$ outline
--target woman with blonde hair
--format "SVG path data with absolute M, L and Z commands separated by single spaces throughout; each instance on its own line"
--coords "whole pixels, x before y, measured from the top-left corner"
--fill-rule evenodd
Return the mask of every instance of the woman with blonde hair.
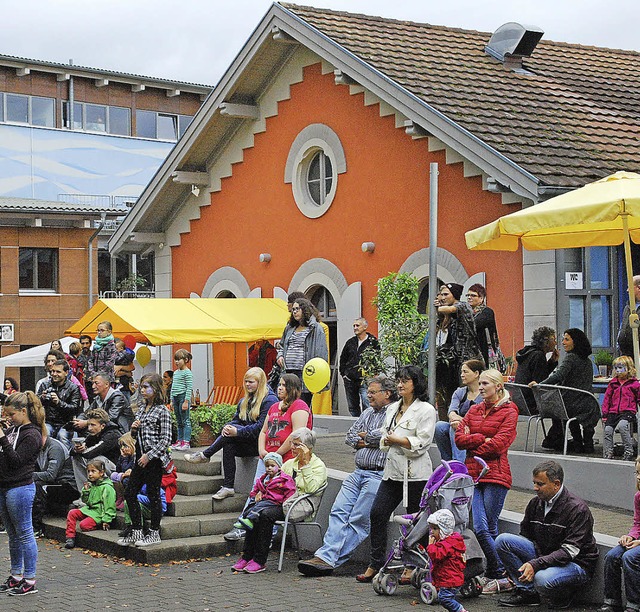
M 8 397 L 3 408 L 3 419 L 0 425 L 0 514 L 8 535 L 11 567 L 10 575 L 4 583 L 0 585 L 0 591 L 12 595 L 23 595 L 37 593 L 36 582 L 36 568 L 38 551 L 32 525 L 32 508 L 36 489 L 33 479 L 37 458 L 47 431 L 45 425 L 45 413 L 39 398 L 31 391 L 14 393 Z
M 495 540 L 498 534 L 498 519 L 503 507 L 507 493 L 513 483 L 507 453 L 509 448 L 516 438 L 518 417 L 518 410 L 505 389 L 503 376 L 497 369 L 490 369 L 482 372 L 479 379 L 479 388 L 483 401 L 470 407 L 455 433 L 455 442 L 458 448 L 466 450 L 465 464 L 470 475 L 477 481 L 482 469 L 474 457 L 482 458 L 490 469 L 479 480 L 472 500 L 473 525 L 478 541 L 485 555 L 487 563 L 483 588 L 483 594 L 492 594 L 513 589 L 513 585 L 507 576 L 504 566 L 496 551 Z
M 220 500 L 235 494 L 234 490 L 236 466 L 235 457 L 258 456 L 258 437 L 269 409 L 278 400 L 268 386 L 265 372 L 260 367 L 252 367 L 245 373 L 244 380 L 245 396 L 239 401 L 236 413 L 231 422 L 225 425 L 219 437 L 205 451 L 184 455 L 187 461 L 193 463 L 201 463 L 208 462 L 213 455 L 222 449 L 223 453 L 223 469 L 224 475 L 223 484 L 219 491 L 213 495 L 213 499 Z

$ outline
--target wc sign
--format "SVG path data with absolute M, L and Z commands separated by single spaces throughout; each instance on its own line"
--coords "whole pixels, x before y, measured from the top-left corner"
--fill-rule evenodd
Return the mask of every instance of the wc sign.
M 583 288 L 583 272 L 566 272 L 565 275 L 565 289 L 582 290 Z

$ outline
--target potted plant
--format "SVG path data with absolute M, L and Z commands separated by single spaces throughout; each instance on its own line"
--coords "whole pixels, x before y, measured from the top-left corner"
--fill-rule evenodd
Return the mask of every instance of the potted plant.
M 224 425 L 230 422 L 234 415 L 236 410 L 236 405 L 230 404 L 217 404 L 209 405 L 203 404 L 192 409 L 191 414 L 192 434 L 191 441 L 194 446 L 209 446 L 221 432 Z
M 599 375 L 602 377 L 607 377 L 613 361 L 613 357 L 606 349 L 601 349 L 594 355 L 594 359 L 595 363 L 598 367 L 599 371 Z

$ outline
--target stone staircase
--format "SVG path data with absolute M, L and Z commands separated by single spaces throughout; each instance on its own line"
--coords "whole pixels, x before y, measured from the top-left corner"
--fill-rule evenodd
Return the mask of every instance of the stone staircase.
M 154 564 L 177 560 L 217 556 L 238 551 L 237 543 L 224 541 L 222 535 L 231 528 L 244 504 L 247 495 L 239 494 L 221 501 L 213 500 L 211 495 L 222 486 L 221 465 L 217 458 L 206 464 L 190 464 L 185 461 L 181 452 L 173 452 L 172 456 L 178 470 L 178 484 L 177 493 L 161 521 L 161 543 L 150 547 L 121 546 L 117 544 L 118 533 L 124 526 L 124 515 L 119 511 L 110 531 L 76 532 L 76 548 L 82 548 L 132 560 L 138 563 Z M 66 519 L 62 517 L 50 517 L 44 520 L 45 537 L 65 542 Z

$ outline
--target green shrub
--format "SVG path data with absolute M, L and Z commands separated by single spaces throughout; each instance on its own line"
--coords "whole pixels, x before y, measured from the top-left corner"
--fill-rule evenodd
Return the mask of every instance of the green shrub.
M 207 423 L 210 427 L 215 438 L 219 435 L 225 425 L 231 421 L 235 413 L 237 406 L 232 404 L 214 404 L 212 405 L 201 405 L 191 409 L 192 439 L 197 439 L 202 432 L 202 425 Z

